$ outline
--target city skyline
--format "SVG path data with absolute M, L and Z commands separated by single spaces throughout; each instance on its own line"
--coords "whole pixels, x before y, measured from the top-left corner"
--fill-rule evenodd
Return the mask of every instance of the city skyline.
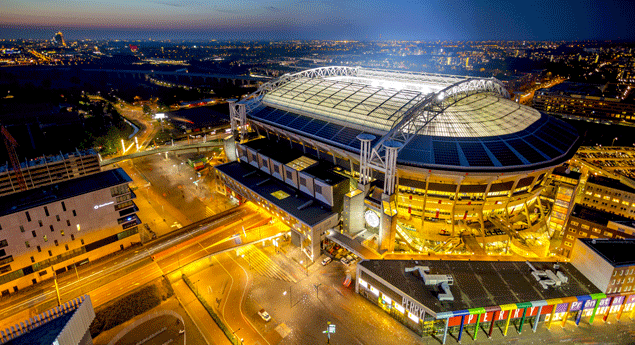
M 613 1 L 608 4 L 596 1 L 580 4 L 567 0 L 534 3 L 512 4 L 497 0 L 470 2 L 440 3 L 433 1 L 414 3 L 406 1 L 381 1 L 364 2 L 356 0 L 338 2 L 330 0 L 260 1 L 223 2 L 211 4 L 199 1 L 146 1 L 135 3 L 117 1 L 107 5 L 91 2 L 72 1 L 63 6 L 51 1 L 21 1 L 9 0 L 4 6 L 0 19 L 0 31 L 5 38 L 22 38 L 45 39 L 54 31 L 63 30 L 68 40 L 89 38 L 100 39 L 283 39 L 398 40 L 574 40 L 601 39 L 628 40 L 635 38 L 635 29 L 628 24 L 635 11 L 635 7 L 629 1 Z

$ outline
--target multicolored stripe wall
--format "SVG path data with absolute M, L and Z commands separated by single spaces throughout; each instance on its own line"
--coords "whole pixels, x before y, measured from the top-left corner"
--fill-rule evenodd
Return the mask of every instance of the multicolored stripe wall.
M 596 318 L 601 317 L 605 322 L 610 314 L 614 314 L 618 321 L 622 316 L 623 312 L 629 312 L 631 320 L 635 315 L 635 294 L 628 295 L 618 294 L 606 295 L 602 293 L 573 297 L 560 298 L 488 307 L 438 313 L 436 318 L 446 320 L 442 341 L 445 344 L 449 327 L 459 326 L 458 340 L 460 343 L 464 328 L 474 326 L 473 337 L 476 341 L 480 323 L 490 322 L 488 337 L 492 336 L 496 321 L 504 322 L 503 335 L 507 336 L 511 319 L 521 319 L 517 333 L 522 333 L 525 320 L 533 318 L 532 331 L 536 331 L 540 316 L 545 315 L 544 321 L 548 329 L 558 321 L 563 328 L 568 320 L 573 320 L 577 326 L 580 322 L 582 317 L 589 317 L 588 323 L 592 324 Z

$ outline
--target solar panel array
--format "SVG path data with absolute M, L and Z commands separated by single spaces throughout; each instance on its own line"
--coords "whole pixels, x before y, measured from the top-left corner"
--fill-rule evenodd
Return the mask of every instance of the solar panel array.
M 399 90 L 329 79 L 319 79 L 301 78 L 282 85 L 278 88 L 266 94 L 262 102 L 266 105 L 282 107 L 304 113 L 314 114 L 326 119 L 348 123 L 355 123 L 360 126 L 372 128 L 383 131 L 388 131 L 395 120 L 411 107 L 423 99 L 424 93 L 412 90 Z

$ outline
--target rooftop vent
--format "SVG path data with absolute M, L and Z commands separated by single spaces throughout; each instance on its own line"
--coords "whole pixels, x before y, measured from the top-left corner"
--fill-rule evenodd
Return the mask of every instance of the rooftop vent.
M 530 262 L 526 261 L 527 265 L 529 266 L 532 271 L 531 274 L 545 290 L 549 288 L 549 286 L 560 286 L 568 283 L 568 278 L 558 269 L 560 268 L 559 264 L 554 264 L 553 268 L 556 272 L 549 270 L 539 270 L 534 267 Z
M 444 274 L 436 275 L 427 274 L 431 269 L 427 266 L 416 266 L 414 267 L 405 268 L 405 273 L 417 271 L 422 279 L 425 285 L 434 285 L 439 287 L 443 291 L 438 293 L 437 298 L 441 301 L 453 301 L 454 299 L 449 286 L 453 284 L 453 276 Z

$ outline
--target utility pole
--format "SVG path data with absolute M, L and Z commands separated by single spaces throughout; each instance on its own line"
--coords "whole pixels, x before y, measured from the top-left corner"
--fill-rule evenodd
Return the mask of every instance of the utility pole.
M 51 267 L 53 271 L 54 277 L 54 281 L 56 292 L 58 306 L 62 305 L 61 304 L 61 299 L 58 285 L 56 272 L 53 266 L 51 266 Z

